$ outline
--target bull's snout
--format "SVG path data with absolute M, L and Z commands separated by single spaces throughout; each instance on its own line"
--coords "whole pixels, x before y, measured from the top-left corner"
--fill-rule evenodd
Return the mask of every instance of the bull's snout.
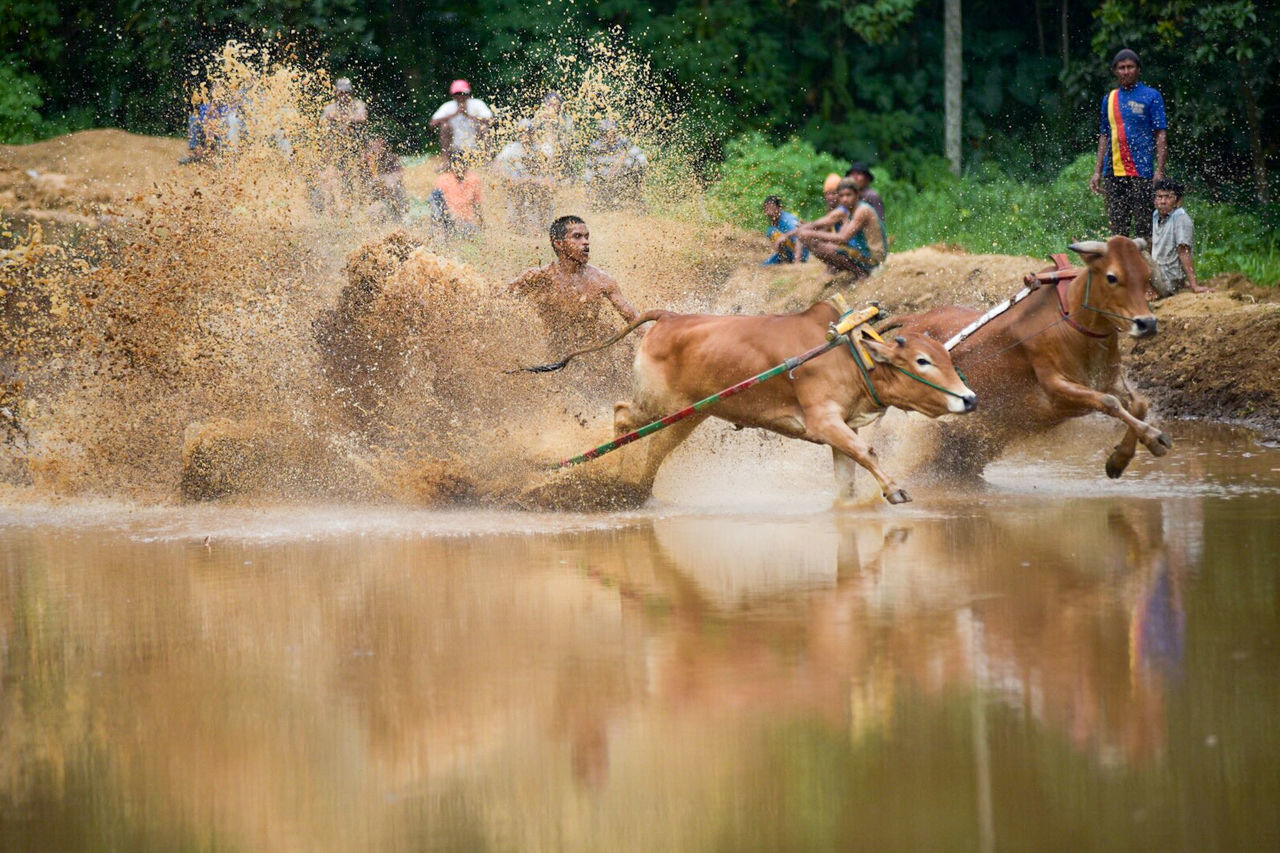
M 1135 317 L 1133 320 L 1130 335 L 1135 338 L 1144 338 L 1154 336 L 1158 330 L 1158 321 L 1156 317 L 1148 315 L 1149 316 Z
M 948 409 L 952 414 L 968 413 L 974 411 L 977 406 L 977 399 L 976 394 L 970 392 L 963 395 L 955 395 L 948 398 Z

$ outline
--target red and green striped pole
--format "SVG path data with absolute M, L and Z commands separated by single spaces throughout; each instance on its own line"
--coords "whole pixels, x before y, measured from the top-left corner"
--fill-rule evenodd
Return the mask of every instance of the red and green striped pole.
M 778 365 L 697 402 L 690 406 L 659 419 L 582 454 L 562 461 L 551 467 L 553 471 L 590 461 L 635 441 L 659 431 L 738 393 L 747 390 L 784 372 L 788 372 L 838 346 L 849 343 L 847 334 L 838 334 L 827 342 L 800 355 L 790 358 Z

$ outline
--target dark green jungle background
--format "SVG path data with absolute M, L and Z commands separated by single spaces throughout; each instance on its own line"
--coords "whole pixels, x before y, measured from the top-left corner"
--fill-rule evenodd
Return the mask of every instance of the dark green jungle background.
M 573 52 L 591 37 L 611 39 L 648 60 L 668 102 L 705 143 L 699 171 L 712 182 L 751 161 L 758 165 L 816 158 L 823 163 L 867 159 L 910 192 L 945 191 L 937 203 L 972 212 L 994 202 L 1022 210 L 1017 187 L 1041 188 L 1087 180 L 1096 143 L 1098 102 L 1110 84 L 1109 59 L 1118 48 L 1129 45 L 1142 55 L 1144 80 L 1162 91 L 1169 109 L 1172 175 L 1188 183 L 1202 211 L 1223 209 L 1212 231 L 1255 280 L 1280 279 L 1272 173 L 1280 159 L 1280 76 L 1273 43 L 1280 35 L 1280 3 L 1167 0 L 964 0 L 964 186 L 1000 189 L 970 198 L 945 194 L 952 180 L 943 164 L 943 0 L 643 0 L 483 0 L 419 3 L 402 0 L 263 0 L 257 3 L 141 0 L 0 0 L 0 142 L 24 142 L 83 127 L 110 126 L 145 133 L 180 134 L 184 127 L 185 95 L 205 57 L 229 38 L 292 44 L 299 58 L 350 77 L 403 151 L 424 151 L 434 143 L 426 122 L 456 76 L 471 79 L 477 95 L 498 108 L 554 79 L 554 56 Z M 755 211 L 729 193 L 721 193 L 726 218 L 750 217 Z M 1013 249 L 995 232 L 970 241 L 975 249 Z M 1016 215 L 1003 228 L 1026 227 Z

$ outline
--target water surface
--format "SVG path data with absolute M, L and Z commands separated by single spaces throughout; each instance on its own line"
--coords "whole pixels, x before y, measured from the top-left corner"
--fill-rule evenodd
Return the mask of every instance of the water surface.
M 1280 584 L 1280 453 L 1243 431 L 1179 424 L 1177 451 L 1161 461 L 1141 455 L 1123 481 L 1105 481 L 1095 441 L 1085 453 L 1023 452 L 992 467 L 985 491 L 920 493 L 909 506 L 797 512 L 790 503 L 738 513 L 675 503 L 626 515 L 567 515 L 365 507 L 141 507 L 109 503 L 11 504 L 0 510 L 0 850 L 245 850 L 1208 850 L 1275 849 L 1280 842 Z

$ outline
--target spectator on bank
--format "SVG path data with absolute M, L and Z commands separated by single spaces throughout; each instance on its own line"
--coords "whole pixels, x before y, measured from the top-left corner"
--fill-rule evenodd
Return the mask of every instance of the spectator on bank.
M 503 147 L 493 162 L 506 190 L 508 225 L 527 231 L 541 228 L 551 217 L 553 188 L 546 156 L 537 148 L 533 122 L 529 119 L 523 119 L 518 123 L 515 137 Z
M 860 201 L 870 204 L 875 210 L 881 220 L 885 220 L 885 209 L 883 200 L 879 194 L 871 185 L 874 181 L 874 175 L 869 165 L 864 162 L 854 162 L 846 173 L 846 177 L 855 181 L 860 191 Z
M 573 162 L 577 155 L 576 127 L 572 118 L 564 107 L 564 102 L 559 92 L 552 90 L 544 95 L 542 104 L 535 113 L 533 119 L 538 148 L 547 154 L 554 178 L 562 180 L 573 177 Z
M 454 148 L 446 159 L 445 170 L 438 176 L 431 197 L 432 217 L 451 236 L 473 237 L 477 235 L 482 222 L 482 190 L 479 176 L 469 168 L 467 155 Z
M 367 196 L 371 202 L 371 214 L 378 217 L 384 216 L 397 220 L 403 218 L 409 208 L 409 199 L 403 182 L 404 170 L 402 161 L 390 148 L 384 136 L 376 136 L 371 139 L 363 159 L 363 175 Z
M 828 174 L 824 181 L 823 188 L 824 201 L 826 210 L 830 212 L 840 205 L 837 196 L 838 187 L 841 179 L 838 174 L 833 172 Z
M 351 80 L 344 77 L 334 82 L 334 99 L 323 108 L 321 116 L 324 133 L 324 157 L 316 177 L 309 180 L 309 193 L 313 209 L 318 213 L 341 211 L 361 196 L 360 177 L 366 145 L 365 139 L 368 126 L 368 111 L 365 102 L 355 97 Z
M 1153 183 L 1155 209 L 1152 214 L 1152 256 L 1159 268 L 1161 275 L 1152 277 L 1160 296 L 1169 296 L 1186 286 L 1196 293 L 1207 292 L 1209 288 L 1200 285 L 1197 281 L 1194 263 L 1194 227 L 1192 219 L 1182 206 L 1183 187 L 1172 179 L 1160 178 Z
M 803 262 L 808 260 L 808 249 L 801 246 L 795 233 L 800 226 L 800 220 L 794 213 L 784 210 L 782 198 L 777 195 L 769 195 L 763 202 L 762 209 L 770 224 L 766 231 L 766 235 L 774 245 L 776 251 L 761 265 L 773 265 L 787 263 Z
M 188 155 L 178 161 L 181 165 L 186 165 L 202 161 L 211 155 L 238 143 L 243 127 L 243 120 L 235 103 L 217 103 L 204 91 L 198 90 L 192 93 L 192 110 L 188 117 Z
M 322 117 L 327 126 L 338 132 L 350 135 L 356 135 L 367 125 L 368 117 L 367 104 L 353 95 L 353 85 L 350 79 L 343 77 L 334 82 L 334 99 L 323 108 Z
M 592 190 L 594 204 L 608 209 L 643 206 L 643 185 L 648 162 L 644 151 L 622 134 L 614 120 L 606 118 L 597 122 L 597 134 L 586 146 L 581 179 Z
M 441 149 L 446 156 L 455 151 L 466 153 L 477 151 L 484 139 L 493 121 L 493 113 L 483 101 L 471 96 L 471 85 L 464 78 L 452 81 L 449 91 L 451 99 L 440 106 L 431 117 L 430 125 L 439 129 Z
M 1167 156 L 1167 122 L 1164 100 L 1157 90 L 1139 82 L 1141 70 L 1138 55 L 1127 47 L 1115 55 L 1111 68 L 1119 85 L 1102 98 L 1100 128 L 1096 167 L 1088 185 L 1093 192 L 1105 194 L 1111 233 L 1151 239 L 1152 180 L 1163 178 Z

